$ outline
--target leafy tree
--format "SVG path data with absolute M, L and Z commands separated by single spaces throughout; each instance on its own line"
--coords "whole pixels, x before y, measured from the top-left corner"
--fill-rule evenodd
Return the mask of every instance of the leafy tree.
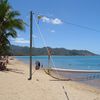
M 19 30 L 24 30 L 25 28 L 25 24 L 23 20 L 17 17 L 21 16 L 19 15 L 21 14 L 17 11 L 13 11 L 12 7 L 11 6 L 8 1 L 9 0 L 1 0 L 0 3 L 0 55 L 9 54 L 10 46 L 11 46 L 10 43 L 9 39 L 10 37 L 15 38 L 17 37 L 17 30 L 16 32 L 17 28 Z
M 9 39 L 9 38 L 13 37 L 11 38 L 16 38 L 17 36 L 17 30 L 16 32 L 17 28 L 19 30 L 24 30 L 25 28 L 25 24 L 22 19 L 18 18 L 20 15 L 21 14 L 17 11 L 13 11 L 12 7 L 11 6 L 8 2 L 8 0 L 0 0 L 0 59 L 2 54 L 2 56 L 5 56 L 10 54 L 11 47 L 10 49 L 11 45 Z M 0 64 L 0 70 L 2 70 L 6 69 L 5 64 L 2 64 L 2 61 Z

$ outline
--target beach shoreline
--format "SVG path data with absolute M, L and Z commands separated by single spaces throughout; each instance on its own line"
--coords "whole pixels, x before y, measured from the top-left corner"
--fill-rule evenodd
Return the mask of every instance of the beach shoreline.
M 8 71 L 0 72 L 0 100 L 41 100 L 42 97 L 42 100 L 66 100 L 67 98 L 65 92 L 66 91 L 69 98 L 69 100 L 100 100 L 100 89 L 97 89 L 93 87 L 77 82 L 71 81 L 59 81 L 53 78 L 46 74 L 45 73 L 43 70 L 39 70 L 35 71 L 33 68 L 33 73 L 32 80 L 30 81 L 28 81 L 29 71 L 29 65 L 24 63 L 25 62 L 20 61 L 16 59 L 12 60 L 10 60 L 8 66 L 6 67 L 10 70 Z M 64 86 L 64 90 L 63 88 Z
M 88 84 L 84 82 L 81 82 L 81 81 L 74 81 L 73 79 L 72 81 L 70 80 L 72 82 L 79 84 L 89 87 L 90 88 L 96 89 L 98 91 L 100 90 L 100 87 L 97 87 L 93 85 L 90 85 L 89 83 Z M 16 61 L 22 63 L 23 65 L 26 65 L 27 67 L 30 67 L 29 64 L 24 62 L 24 61 L 20 61 L 20 60 L 18 60 L 18 59 L 14 58 Z M 35 65 L 32 66 L 35 71 L 35 67 L 34 67 Z M 93 81 L 94 82 L 95 80 L 89 80 L 89 81 Z M 44 69 L 41 69 L 41 71 L 44 71 Z M 29 70 L 29 69 L 28 69 Z M 51 76 L 50 76 L 51 77 Z M 59 77 L 60 77 L 60 76 Z M 69 80 L 68 81 L 69 81 Z

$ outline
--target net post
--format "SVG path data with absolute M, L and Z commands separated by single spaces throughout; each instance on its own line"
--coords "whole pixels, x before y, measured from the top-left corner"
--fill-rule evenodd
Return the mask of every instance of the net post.
M 33 25 L 33 14 L 31 10 L 30 13 L 30 63 L 29 72 L 29 76 L 28 80 L 31 80 L 32 78 L 32 37 L 33 29 L 32 31 Z

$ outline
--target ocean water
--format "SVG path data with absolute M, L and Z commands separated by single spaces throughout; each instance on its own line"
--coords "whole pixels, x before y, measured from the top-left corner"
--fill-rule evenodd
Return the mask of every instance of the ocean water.
M 67 69 L 82 70 L 96 70 L 100 71 L 100 56 L 52 56 L 50 62 L 50 67 L 58 68 L 63 69 Z M 77 81 L 93 86 L 100 89 L 100 73 L 91 73 L 93 74 L 89 73 L 85 74 L 80 73 L 72 74 L 74 73 L 69 74 L 65 72 L 61 72 L 59 73 L 58 73 L 55 75 L 60 74 L 58 75 L 65 77 L 63 78 L 67 78 L 70 77 L 74 79 L 76 77 L 80 78 L 82 79 Z M 41 65 L 43 65 L 43 67 L 48 67 L 48 57 L 46 56 L 33 56 L 32 58 L 33 62 L 33 66 L 34 65 L 36 61 L 40 61 Z M 17 59 L 24 62 L 25 63 L 29 64 L 29 56 L 16 56 L 16 60 Z
M 51 67 L 58 68 L 70 69 L 83 70 L 100 70 L 100 56 L 52 56 L 51 58 L 50 65 Z M 33 64 L 35 64 L 35 61 L 38 61 L 36 60 L 40 61 L 41 65 L 45 66 L 43 67 L 48 67 L 48 57 L 46 56 L 34 56 L 32 57 L 33 61 Z M 29 56 L 16 56 L 16 58 L 26 63 L 29 63 Z

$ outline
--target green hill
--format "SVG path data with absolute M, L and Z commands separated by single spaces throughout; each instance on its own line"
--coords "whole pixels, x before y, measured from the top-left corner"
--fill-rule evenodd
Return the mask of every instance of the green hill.
M 63 48 L 53 48 L 47 47 L 51 49 L 52 53 L 52 55 L 59 55 L 72 56 L 95 56 L 96 54 L 91 52 L 87 50 L 70 50 Z M 15 56 L 29 56 L 29 47 L 24 46 L 26 47 L 16 46 L 12 45 L 12 54 Z M 42 47 L 44 48 L 33 48 L 32 51 L 32 55 L 36 56 L 39 55 L 47 55 L 47 51 L 46 47 Z

